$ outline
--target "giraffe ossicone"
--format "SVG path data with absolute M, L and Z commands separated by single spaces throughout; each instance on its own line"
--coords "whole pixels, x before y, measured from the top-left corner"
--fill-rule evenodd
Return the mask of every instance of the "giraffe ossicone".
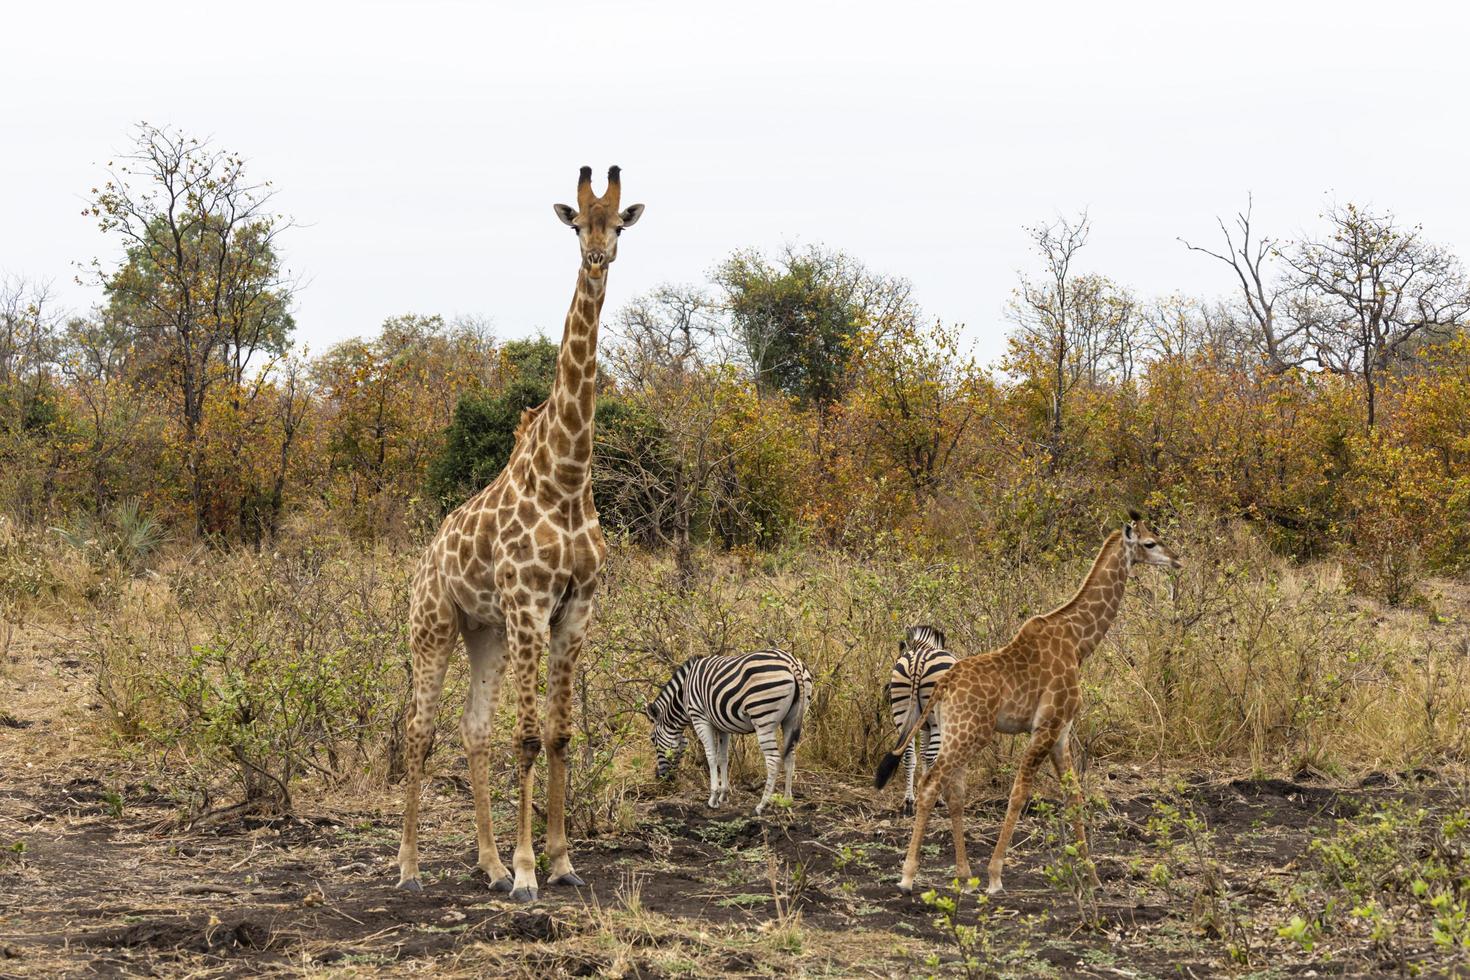
M 577 233 L 580 256 L 575 292 L 567 317 L 548 401 L 523 415 L 509 461 L 495 480 L 448 515 L 423 555 L 413 583 L 409 629 L 414 681 L 406 734 L 406 799 L 399 862 L 399 887 L 419 891 L 417 832 L 422 777 L 447 666 L 461 636 L 470 664 L 470 682 L 461 723 L 474 797 L 479 867 L 493 887 L 518 901 L 534 901 L 538 893 L 532 837 L 532 798 L 535 761 L 544 744 L 547 752 L 546 852 L 552 885 L 585 885 L 573 868 L 565 830 L 566 761 L 572 681 L 606 550 L 591 492 L 598 330 L 608 267 L 617 257 L 618 236 L 642 216 L 642 204 L 620 210 L 621 174 L 612 166 L 603 196 L 592 191 L 590 166 L 581 168 L 577 188 L 577 207 L 554 205 L 557 216 Z M 490 809 L 489 758 L 500 681 L 509 663 L 516 687 L 519 804 L 512 874 L 499 858 Z M 543 652 L 547 661 L 545 721 L 537 719 L 537 680 Z

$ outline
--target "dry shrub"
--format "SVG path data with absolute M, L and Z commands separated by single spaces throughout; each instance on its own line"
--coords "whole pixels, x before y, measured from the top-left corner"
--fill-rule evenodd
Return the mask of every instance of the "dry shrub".
M 405 610 L 407 605 L 409 564 L 398 554 L 308 540 L 268 554 L 194 551 L 164 564 L 156 577 L 127 583 L 110 615 L 88 625 L 80 644 L 94 668 L 111 729 L 123 744 L 151 759 L 205 805 L 221 793 L 263 809 L 289 809 L 295 782 L 308 778 L 330 785 L 355 777 L 385 778 L 393 762 L 408 690 Z
M 144 575 L 102 573 L 46 536 L 0 527 L 0 576 L 19 589 L 30 615 L 74 614 L 114 739 L 157 766 L 159 781 L 192 792 L 197 806 L 235 798 L 259 807 L 286 808 L 300 786 L 329 786 L 355 779 L 380 786 L 393 779 L 409 682 L 406 630 L 409 580 L 419 549 L 361 546 L 320 524 L 298 528 L 269 553 L 172 548 Z M 1349 594 L 1338 565 L 1292 566 L 1274 555 L 1245 524 L 1192 519 L 1160 531 L 1187 562 L 1182 572 L 1138 569 L 1119 622 L 1084 669 L 1085 707 L 1076 733 L 1086 758 L 1159 767 L 1210 765 L 1291 771 L 1305 763 L 1322 769 L 1400 766 L 1464 757 L 1470 702 L 1464 631 L 1453 624 L 1429 626 L 1406 610 L 1381 610 Z M 822 550 L 706 557 L 697 576 L 682 584 L 670 558 L 615 542 L 575 684 L 571 820 L 578 834 L 628 826 L 634 795 L 651 787 L 652 761 L 642 709 L 677 664 L 688 657 L 779 646 L 802 658 L 817 678 L 798 767 L 863 778 L 894 737 L 886 702 L 886 682 L 903 629 L 916 621 L 939 625 L 962 656 L 1007 642 L 1025 618 L 1065 602 L 1082 580 L 1106 529 L 1092 540 L 1015 566 L 909 553 L 879 553 L 861 559 Z M 455 656 L 439 721 L 441 765 L 463 767 L 456 729 L 464 688 L 464 658 Z M 492 785 L 512 792 L 514 699 L 504 696 L 498 709 Z M 761 766 L 752 740 L 740 740 L 734 762 L 747 775 Z

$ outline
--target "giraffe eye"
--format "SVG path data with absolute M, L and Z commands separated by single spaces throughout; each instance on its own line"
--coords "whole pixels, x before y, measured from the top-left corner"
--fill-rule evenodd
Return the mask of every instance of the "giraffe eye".
M 1156 547 L 1156 542 L 1149 541 L 1151 542 L 1145 542 L 1144 546 L 1145 548 L 1152 549 Z

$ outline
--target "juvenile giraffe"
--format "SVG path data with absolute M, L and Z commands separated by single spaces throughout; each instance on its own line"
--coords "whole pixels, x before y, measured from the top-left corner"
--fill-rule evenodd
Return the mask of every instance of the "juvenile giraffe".
M 607 553 L 590 487 L 598 329 L 608 266 L 616 259 L 618 235 L 642 216 L 642 203 L 620 211 L 620 168 L 609 169 L 607 191 L 599 199 L 591 189 L 591 167 L 582 167 L 577 188 L 578 208 L 555 204 L 556 215 L 578 235 L 581 263 L 547 402 L 523 414 L 510 460 L 497 478 L 447 517 L 422 558 L 413 586 L 410 615 L 414 689 L 406 738 L 406 803 L 399 859 L 400 887 L 418 891 L 417 826 L 421 779 L 448 664 L 458 635 L 463 635 L 470 668 L 470 684 L 461 724 L 474 796 L 479 865 L 495 890 L 508 891 L 513 901 L 533 901 L 538 894 L 532 838 L 533 768 L 544 738 L 548 754 L 546 846 L 551 885 L 585 885 L 573 869 L 565 832 L 566 757 L 572 676 L 585 634 L 597 576 Z M 499 858 L 490 812 L 489 759 L 494 710 L 506 660 L 513 666 L 517 692 L 519 803 L 513 879 Z M 536 705 L 537 676 L 543 651 L 548 651 L 545 727 L 539 730 Z
M 899 887 L 904 894 L 911 894 L 927 820 L 941 790 L 951 817 L 957 877 L 967 880 L 971 875 L 965 847 L 963 819 L 966 769 L 996 730 L 1006 734 L 1031 733 L 1011 790 L 1007 811 L 989 864 L 987 892 L 1001 892 L 1004 857 L 1022 806 L 1026 803 L 1036 771 L 1048 755 L 1069 798 L 1079 850 L 1085 858 L 1088 848 L 1080 813 L 1081 796 L 1068 745 L 1072 723 L 1080 705 L 1079 668 L 1100 643 L 1119 612 L 1130 571 L 1135 563 L 1180 568 L 1182 562 L 1162 543 L 1136 512 L 1130 512 L 1130 521 L 1106 539 L 1086 579 L 1070 601 L 1047 614 L 1030 618 L 1006 646 L 959 661 L 941 678 L 923 713 L 905 727 L 894 750 L 882 759 L 874 783 L 881 788 L 892 777 L 913 735 L 942 701 L 943 737 L 939 755 L 921 783 L 915 821 Z

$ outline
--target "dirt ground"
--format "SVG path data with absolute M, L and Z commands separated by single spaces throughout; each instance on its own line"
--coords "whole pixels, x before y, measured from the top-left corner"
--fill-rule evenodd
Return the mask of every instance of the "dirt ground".
M 749 816 L 755 786 L 745 785 L 729 808 L 713 813 L 703 806 L 702 776 L 688 760 L 678 789 L 647 787 L 631 831 L 575 841 L 575 861 L 589 888 L 546 889 L 533 907 L 512 906 L 476 875 L 471 800 L 459 767 L 435 779 L 426 794 L 421 895 L 394 890 L 399 798 L 307 800 L 291 819 L 244 818 L 185 833 L 174 829 L 175 805 L 125 772 L 79 753 L 74 720 L 47 717 L 43 699 L 13 677 L 28 695 L 0 716 L 0 966 L 0 977 L 325 975 L 606 976 L 855 976 L 962 975 L 954 943 L 921 898 L 899 896 L 894 885 L 911 822 L 895 813 L 898 797 L 818 773 L 799 773 L 796 803 L 758 820 Z M 1034 804 L 1022 819 L 1007 870 L 1007 890 L 990 909 L 983 929 L 1008 975 L 1121 977 L 1382 975 L 1366 942 L 1306 952 L 1278 937 L 1299 857 L 1309 841 L 1334 823 L 1398 798 L 1438 807 L 1450 793 L 1428 773 L 1382 775 L 1345 786 L 1318 780 L 1233 779 L 1188 775 L 1144 779 L 1132 771 L 1092 771 L 1086 788 L 1109 802 L 1092 820 L 1100 877 L 1095 923 L 1056 876 L 1060 819 Z M 1158 884 L 1156 866 L 1165 859 L 1149 822 L 1160 800 L 1190 807 L 1210 824 L 1224 894 L 1244 932 L 1231 938 L 1200 912 L 1202 867 L 1176 854 L 1167 886 Z M 1004 808 L 1002 784 L 992 781 L 966 813 L 972 859 L 982 868 Z M 948 816 L 941 809 L 931 824 L 919 884 L 944 889 L 952 858 Z M 1244 941 L 1247 963 L 1232 963 L 1227 946 Z M 975 922 L 975 897 L 963 896 L 961 919 Z M 63 680 L 74 668 L 63 661 L 50 672 Z M 1046 782 L 1037 799 L 1056 795 L 1056 784 Z

